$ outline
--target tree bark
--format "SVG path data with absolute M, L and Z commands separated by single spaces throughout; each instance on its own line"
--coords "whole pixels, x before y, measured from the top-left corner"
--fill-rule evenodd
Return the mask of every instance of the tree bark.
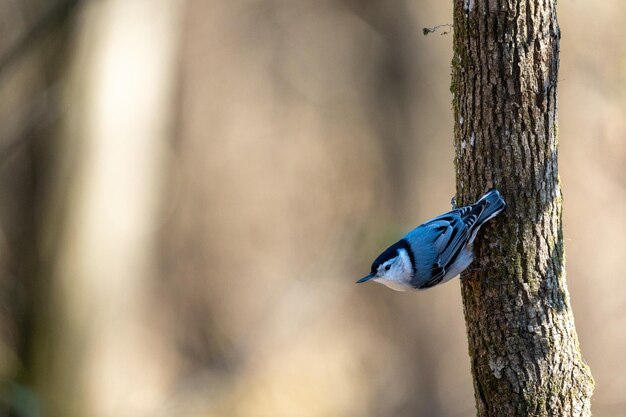
M 462 205 L 472 202 L 490 186 L 495 186 L 503 193 L 508 205 L 507 211 L 485 228 L 475 245 L 475 264 L 462 278 L 462 290 L 478 416 L 589 416 L 593 382 L 591 374 L 581 355 L 566 283 L 561 215 L 562 201 L 557 165 L 557 87 L 560 30 L 556 19 L 556 0 L 528 1 L 514 0 L 504 1 L 454 0 L 454 51 L 451 88 L 454 98 L 457 202 Z

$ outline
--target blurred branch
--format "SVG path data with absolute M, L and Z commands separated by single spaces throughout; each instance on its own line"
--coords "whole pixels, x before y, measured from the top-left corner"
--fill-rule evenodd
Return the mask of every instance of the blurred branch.
M 35 130 L 47 127 L 60 118 L 60 110 L 58 106 L 54 104 L 60 88 L 59 84 L 53 86 L 40 92 L 26 105 L 21 109 L 15 112 L 16 116 L 5 122 L 0 130 L 0 139 L 2 146 L 0 149 L 0 164 L 3 163 L 23 145 L 27 143 L 29 138 L 36 137 L 28 134 Z
M 42 14 L 29 30 L 5 52 L 0 57 L 0 79 L 11 65 L 14 62 L 24 55 L 35 42 L 50 29 L 55 27 L 66 20 L 72 13 L 81 0 L 66 0 L 56 2 L 47 10 Z
M 33 136 L 27 134 L 36 129 L 48 126 L 59 118 L 59 108 L 53 104 L 59 88 L 55 85 L 40 92 L 20 109 L 15 111 L 16 116 L 4 121 L 0 134 L 0 140 L 2 144 L 0 148 L 0 164 L 5 162 L 22 145 L 26 143 L 28 138 Z M 43 12 L 30 28 L 12 45 L 0 56 L 0 83 L 11 66 L 31 50 L 37 41 L 59 26 L 65 23 L 82 0 L 65 0 L 55 2 Z

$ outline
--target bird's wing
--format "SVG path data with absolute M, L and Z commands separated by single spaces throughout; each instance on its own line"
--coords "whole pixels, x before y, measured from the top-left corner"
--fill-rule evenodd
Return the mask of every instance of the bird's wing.
M 462 250 L 470 240 L 472 228 L 480 214 L 477 210 L 477 206 L 466 206 L 452 211 L 435 218 L 424 224 L 423 226 L 431 229 L 437 236 L 434 241 L 434 245 L 437 252 L 437 257 L 431 268 L 431 277 L 422 288 L 431 287 L 439 283 L 444 277 L 449 268 L 455 261 Z M 481 207 L 478 211 L 482 211 Z

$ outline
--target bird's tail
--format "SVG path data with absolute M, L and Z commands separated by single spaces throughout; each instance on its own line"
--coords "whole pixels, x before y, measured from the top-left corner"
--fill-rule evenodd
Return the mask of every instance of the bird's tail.
M 478 214 L 475 224 L 476 229 L 486 222 L 504 211 L 506 207 L 505 201 L 499 191 L 494 188 L 492 188 L 479 199 L 472 207 L 471 211 Z

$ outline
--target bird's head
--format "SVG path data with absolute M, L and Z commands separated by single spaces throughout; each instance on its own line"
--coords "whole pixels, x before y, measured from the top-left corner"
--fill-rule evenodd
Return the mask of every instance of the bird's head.
M 404 291 L 413 287 L 410 284 L 413 274 L 413 269 L 407 246 L 408 244 L 405 240 L 401 240 L 387 249 L 376 258 L 372 264 L 370 274 L 357 281 L 359 283 L 370 281 L 378 282 L 398 291 Z

